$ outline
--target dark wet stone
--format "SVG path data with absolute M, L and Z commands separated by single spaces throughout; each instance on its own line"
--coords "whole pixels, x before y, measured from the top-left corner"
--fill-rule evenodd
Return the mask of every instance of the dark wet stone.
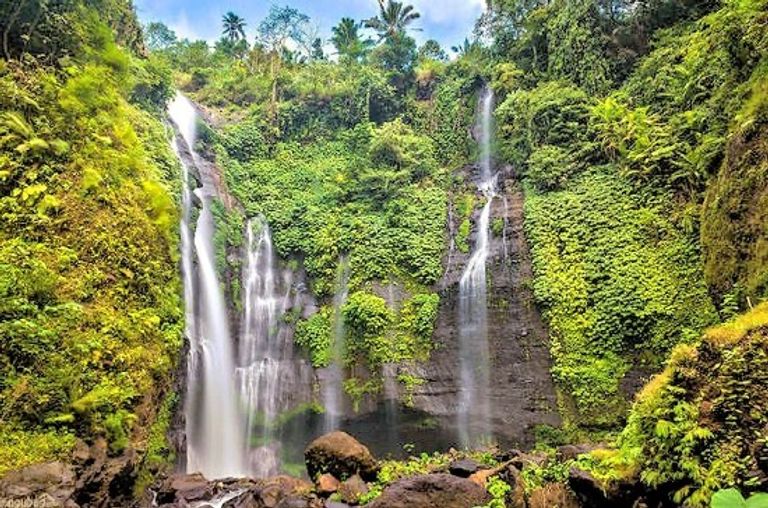
M 452 462 L 449 466 L 449 470 L 450 474 L 463 478 L 467 478 L 478 471 L 480 468 L 479 464 L 475 461 L 470 459 L 462 459 Z
M 429 474 L 411 477 L 400 480 L 387 487 L 379 498 L 368 504 L 365 508 L 471 508 L 484 505 L 489 501 L 490 497 L 484 488 L 469 480 L 448 474 Z
M 333 432 L 318 438 L 309 445 L 305 451 L 305 461 L 310 478 L 315 478 L 318 474 L 329 473 L 338 479 L 343 480 L 357 474 L 365 480 L 370 481 L 375 479 L 378 468 L 376 460 L 367 448 L 347 433 L 341 432 Z

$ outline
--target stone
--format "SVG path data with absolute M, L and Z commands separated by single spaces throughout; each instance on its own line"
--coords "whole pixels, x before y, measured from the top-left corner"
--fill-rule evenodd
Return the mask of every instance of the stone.
M 75 490 L 75 472 L 72 466 L 61 462 L 51 462 L 33 465 L 8 473 L 0 482 L 0 499 L 12 500 L 17 499 L 34 500 L 43 507 L 46 502 L 52 506 L 63 506 L 70 502 Z
M 642 493 L 642 489 L 637 481 L 614 482 L 607 485 L 603 484 L 588 472 L 574 467 L 569 472 L 568 485 L 579 501 L 582 506 L 589 508 L 632 508 Z
M 188 475 L 183 474 L 173 475 L 160 484 L 156 491 L 156 502 L 160 505 L 165 505 L 180 502 L 187 502 L 209 500 L 213 498 L 215 494 L 213 484 L 206 480 L 201 474 L 197 473 Z
M 559 461 L 564 462 L 578 458 L 579 456 L 590 452 L 598 448 L 597 446 L 585 444 L 581 445 L 573 445 L 569 444 L 557 448 L 556 453 L 556 457 Z
M 295 497 L 288 497 L 290 498 L 285 498 L 279 502 L 275 508 L 311 508 L 313 505 L 310 500 L 305 498 Z M 321 504 L 318 506 L 322 506 Z
M 366 508 L 471 508 L 484 505 L 490 501 L 490 497 L 485 489 L 470 480 L 443 473 L 414 476 L 402 479 L 388 486 L 378 498 L 366 506 Z
M 348 504 L 340 502 L 334 501 L 327 501 L 325 505 L 325 508 L 352 508 Z
M 448 467 L 450 474 L 463 478 L 467 478 L 478 471 L 480 468 L 479 464 L 475 461 L 470 459 L 460 459 L 450 463 Z
M 377 463 L 369 449 L 345 432 L 336 431 L 320 437 L 312 442 L 305 451 L 305 461 L 310 478 L 315 478 L 318 474 L 329 473 L 340 479 L 345 479 L 357 474 L 363 479 L 367 481 L 375 480 L 378 469 Z
M 525 469 L 529 466 L 542 467 L 548 460 L 548 456 L 544 453 L 532 453 L 530 454 L 522 453 L 511 460 L 511 464 L 521 471 Z
M 338 491 L 342 501 L 349 504 L 354 505 L 358 504 L 360 497 L 368 493 L 369 489 L 367 484 L 362 479 L 359 475 L 354 475 L 340 484 Z
M 283 475 L 267 479 L 260 482 L 256 499 L 262 503 L 256 506 L 267 508 L 276 508 L 283 501 L 289 498 L 293 498 L 305 496 L 309 494 L 313 488 L 312 484 L 303 480 Z
M 316 491 L 320 496 L 327 497 L 334 493 L 338 491 L 340 483 L 334 476 L 328 473 L 325 473 L 320 475 L 317 479 L 316 484 Z

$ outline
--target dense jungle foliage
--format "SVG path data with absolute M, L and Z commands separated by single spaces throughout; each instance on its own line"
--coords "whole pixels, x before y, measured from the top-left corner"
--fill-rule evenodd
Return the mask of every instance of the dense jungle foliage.
M 0 473 L 26 464 L 68 455 L 77 438 L 106 437 L 114 454 L 129 445 L 143 447 L 149 439 L 147 422 L 153 423 L 171 384 L 170 374 L 177 364 L 183 329 L 177 259 L 177 208 L 173 194 L 178 185 L 177 161 L 171 152 L 161 114 L 171 91 L 170 73 L 159 61 L 142 55 L 141 32 L 129 2 L 107 0 L 103 2 L 69 2 L 41 5 L 35 2 L 3 3 L 4 19 L 3 49 L 6 59 L 0 61 L 0 335 Z
M 73 0 L 3 2 L 0 83 L 0 472 L 67 455 L 77 439 L 106 438 L 114 455 L 130 446 L 146 451 L 145 474 L 170 457 L 164 435 L 178 398 L 170 388 L 182 341 L 183 316 L 177 268 L 178 170 L 162 113 L 175 85 L 200 105 L 208 121 L 200 126 L 200 149 L 223 170 L 226 187 L 243 209 L 216 205 L 218 268 L 238 272 L 238 260 L 226 254 L 241 246 L 245 218 L 265 217 L 282 261 L 305 274 L 321 308 L 306 320 L 296 319 L 296 340 L 318 368 L 332 361 L 334 322 L 345 321 L 349 344 L 341 360 L 377 373 L 384 363 L 428 360 L 447 250 L 470 251 L 474 214 L 484 203 L 458 171 L 477 155 L 471 132 L 478 90 L 487 82 L 496 92 L 497 164 L 511 164 L 525 191 L 525 230 L 533 258 L 533 291 L 549 328 L 553 366 L 564 430 L 538 444 L 542 450 L 566 440 L 599 440 L 609 445 L 575 461 L 607 485 L 635 478 L 686 506 L 704 507 L 717 490 L 734 486 L 746 493 L 767 489 L 757 471 L 765 466 L 768 437 L 766 367 L 768 259 L 768 6 L 767 0 L 491 0 L 476 27 L 477 39 L 455 47 L 453 60 L 434 40 L 418 45 L 410 33 L 413 18 L 388 16 L 384 8 L 364 22 L 345 18 L 332 30 L 333 56 L 326 53 L 307 16 L 294 8 L 273 6 L 250 42 L 237 15 L 225 15 L 225 34 L 215 45 L 179 38 L 161 22 L 140 27 L 129 0 Z M 383 389 L 377 375 L 344 383 L 353 400 Z M 440 459 L 385 465 L 381 485 Z M 538 485 L 564 480 L 562 463 L 552 472 L 542 465 L 528 481 Z M 349 299 L 337 309 L 333 302 L 348 269 Z M 405 293 L 401 306 L 385 300 L 389 283 Z M 451 239 L 446 226 L 449 209 L 460 225 Z M 633 401 L 633 391 L 648 375 L 659 372 Z M 408 390 L 424 381 L 405 375 L 399 381 Z
M 533 253 L 536 276 L 533 287 L 551 328 L 554 375 L 568 393 L 563 403 L 575 424 L 594 428 L 615 425 L 624 409 L 621 379 L 633 370 L 654 371 L 675 344 L 694 341 L 702 329 L 766 297 L 765 232 L 759 202 L 765 191 L 765 164 L 755 157 L 759 140 L 752 141 L 746 154 L 744 130 L 755 136 L 765 119 L 766 38 L 764 2 L 551 2 L 545 5 L 503 1 L 480 24 L 496 36 L 494 50 L 504 62 L 496 65 L 495 87 L 506 97 L 497 109 L 501 158 L 515 164 L 527 187 L 526 226 Z

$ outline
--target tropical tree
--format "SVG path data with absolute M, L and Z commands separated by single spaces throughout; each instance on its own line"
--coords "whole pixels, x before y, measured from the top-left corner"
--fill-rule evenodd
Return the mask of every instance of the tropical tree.
M 276 120 L 276 110 L 278 98 L 278 76 L 281 66 L 281 62 L 293 62 L 297 60 L 297 54 L 286 46 L 288 41 L 292 41 L 300 48 L 310 47 L 315 38 L 311 35 L 313 31 L 309 17 L 296 9 L 288 6 L 283 7 L 272 5 L 268 14 L 259 25 L 257 43 L 262 45 L 268 52 L 270 59 L 270 77 L 272 81 L 272 92 L 271 109 L 273 120 Z M 306 56 L 310 56 L 312 51 L 308 51 Z
M 268 14 L 260 24 L 258 28 L 259 40 L 269 51 L 280 52 L 289 41 L 293 41 L 297 47 L 305 47 L 310 46 L 314 39 L 310 33 L 312 30 L 309 16 L 291 7 L 281 7 L 272 5 Z
M 222 18 L 223 28 L 223 35 L 233 42 L 246 38 L 244 30 L 246 24 L 245 20 L 229 10 Z
M 459 56 L 465 56 L 472 52 L 479 47 L 479 43 L 476 41 L 470 42 L 469 38 L 465 38 L 465 40 L 460 44 L 456 46 L 452 46 L 451 50 Z
M 326 60 L 325 52 L 323 46 L 323 40 L 318 37 L 313 40 L 311 47 L 310 60 L 313 61 L 322 61 Z
M 360 35 L 359 30 L 362 26 L 362 23 L 355 22 L 355 20 L 345 17 L 340 22 L 337 26 L 332 28 L 333 35 L 331 41 L 334 45 L 339 56 L 343 58 L 345 57 L 355 61 L 358 61 L 365 58 L 370 49 L 373 45 L 373 41 L 367 37 L 364 41 Z
M 423 59 L 428 59 L 440 61 L 445 61 L 449 58 L 440 45 L 439 42 L 433 39 L 430 39 L 421 46 L 418 51 L 419 57 Z
M 145 38 L 148 48 L 153 51 L 166 49 L 168 48 L 177 42 L 177 35 L 168 26 L 160 22 L 149 22 L 145 28 Z
M 394 38 L 404 33 L 413 22 L 421 17 L 420 13 L 416 12 L 412 5 L 405 5 L 401 2 L 390 0 L 378 0 L 379 6 L 379 15 L 364 21 L 365 27 L 375 30 L 379 36 L 379 40 L 390 39 Z

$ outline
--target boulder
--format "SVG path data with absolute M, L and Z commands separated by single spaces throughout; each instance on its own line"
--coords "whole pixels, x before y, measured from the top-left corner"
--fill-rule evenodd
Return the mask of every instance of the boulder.
M 414 476 L 400 480 L 388 486 L 378 498 L 366 506 L 366 508 L 471 508 L 484 505 L 491 500 L 485 489 L 470 480 L 443 473 Z
M 313 487 L 311 483 L 303 480 L 287 476 L 277 476 L 259 482 L 256 492 L 256 499 L 262 504 L 255 504 L 255 506 L 266 508 L 276 508 L 284 501 L 297 498 L 302 498 L 309 495 Z
M 570 469 L 568 481 L 568 485 L 578 499 L 582 506 L 586 508 L 632 508 L 642 493 L 642 489 L 638 482 L 627 481 L 615 482 L 605 485 L 588 472 L 575 467 Z
M 326 497 L 338 491 L 340 483 L 334 476 L 328 473 L 324 473 L 319 476 L 316 481 L 316 490 L 319 495 Z
M 475 461 L 470 459 L 460 459 L 450 463 L 448 467 L 450 474 L 463 478 L 467 478 L 478 471 L 480 468 L 479 464 Z
M 341 432 L 332 432 L 316 439 L 305 449 L 305 461 L 310 478 L 315 478 L 318 474 L 329 473 L 339 479 L 345 479 L 357 474 L 363 479 L 367 481 L 375 480 L 378 469 L 376 461 L 368 449 L 347 433 Z
M 41 506 L 47 505 L 54 506 L 77 506 L 71 499 L 75 491 L 75 472 L 72 466 L 59 462 L 52 462 L 29 466 L 19 470 L 8 473 L 0 482 L 0 500 L 18 500 L 33 501 Z
M 360 497 L 368 493 L 369 489 L 367 484 L 362 479 L 359 475 L 354 475 L 346 480 L 339 486 L 338 491 L 343 502 L 353 505 L 358 504 Z

